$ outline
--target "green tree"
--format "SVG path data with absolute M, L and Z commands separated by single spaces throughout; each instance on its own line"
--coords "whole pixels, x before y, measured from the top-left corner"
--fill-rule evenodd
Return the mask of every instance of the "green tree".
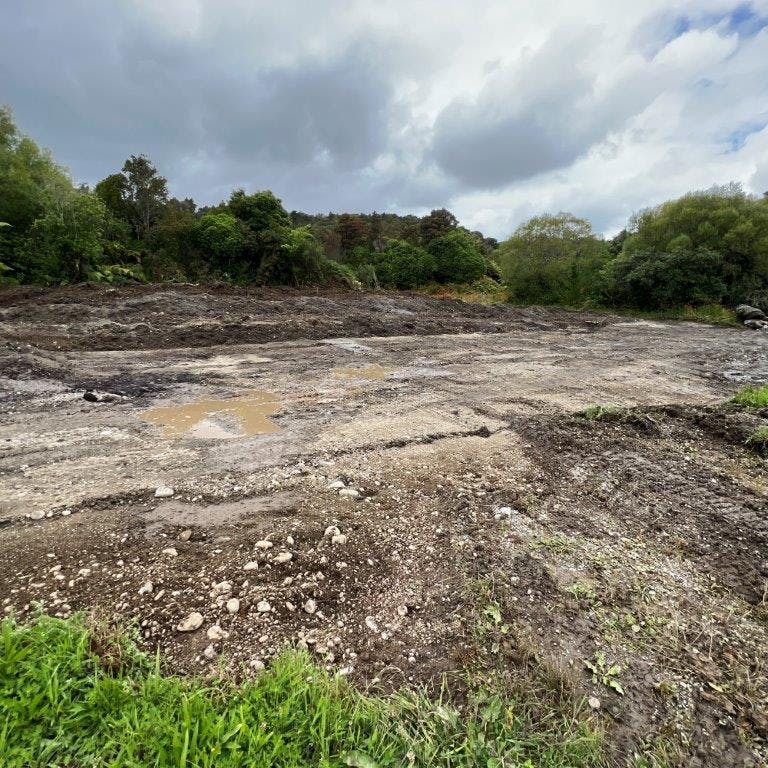
M 431 241 L 447 234 L 456 229 L 458 225 L 458 220 L 451 212 L 444 208 L 432 210 L 432 212 L 420 219 L 419 226 L 421 243 L 424 247 L 428 246 Z
M 193 233 L 195 244 L 215 268 L 229 274 L 242 270 L 245 252 L 248 240 L 248 234 L 245 225 L 232 214 L 226 212 L 206 213 L 194 225 Z
M 168 199 L 167 180 L 159 174 L 156 168 L 145 155 L 131 155 L 124 164 L 122 171 L 125 180 L 124 191 L 124 201 L 128 214 L 128 218 L 136 239 L 144 239 L 161 215 Z
M 610 258 L 609 245 L 593 233 L 590 223 L 569 213 L 560 213 L 555 215 L 549 214 L 534 217 L 517 228 L 511 237 L 501 244 L 495 254 L 509 288 L 512 299 L 519 302 L 579 306 L 591 297 L 599 283 L 601 270 Z
M 381 285 L 387 287 L 392 287 L 404 289 L 411 289 L 430 282 L 434 277 L 437 265 L 433 256 L 422 248 L 400 240 L 391 240 L 383 251 L 376 254 L 374 263 L 376 274 Z
M 94 194 L 83 192 L 73 192 L 66 200 L 53 206 L 32 225 L 25 247 L 26 257 L 23 264 L 23 273 L 25 281 L 49 283 L 84 281 L 97 266 L 103 255 L 105 233 L 108 226 L 108 212 L 102 200 Z
M 627 254 L 642 253 L 673 254 L 684 250 L 694 253 L 702 249 L 718 253 L 722 258 L 722 277 L 726 287 L 724 298 L 733 304 L 749 300 L 752 293 L 764 290 L 768 284 L 768 205 L 766 201 L 745 194 L 738 184 L 730 184 L 701 192 L 694 192 L 637 214 L 630 220 L 629 234 L 623 244 L 622 253 Z
M 362 216 L 350 214 L 343 214 L 338 217 L 336 228 L 339 238 L 339 249 L 342 259 L 349 263 L 356 263 L 350 258 L 357 249 L 364 249 L 369 252 L 370 228 Z
M 323 278 L 322 268 L 324 259 L 322 247 L 310 232 L 308 226 L 289 230 L 279 248 L 270 253 L 262 260 L 258 274 L 258 282 L 271 284 L 299 286 L 321 282 Z
M 467 283 L 478 279 L 485 273 L 486 267 L 476 239 L 467 230 L 456 230 L 432 240 L 428 246 L 429 253 L 434 257 L 436 265 L 436 277 L 438 281 L 453 283 Z
M 275 196 L 271 191 L 262 191 L 252 194 L 247 194 L 242 188 L 232 192 L 227 206 L 230 212 L 246 224 L 256 234 L 268 232 L 278 233 L 291 228 L 292 224 L 290 216 L 285 210 L 280 199 Z
M 703 247 L 692 249 L 682 244 L 670 251 L 662 253 L 636 250 L 623 253 L 605 269 L 605 298 L 609 303 L 619 306 L 629 306 L 644 309 L 667 309 L 689 304 L 695 305 L 718 302 L 723 298 L 726 288 L 723 278 L 723 259 L 719 253 Z

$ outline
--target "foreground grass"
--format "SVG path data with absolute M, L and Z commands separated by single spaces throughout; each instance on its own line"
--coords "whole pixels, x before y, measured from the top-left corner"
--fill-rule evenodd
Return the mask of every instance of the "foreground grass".
M 6 618 L 0 629 L 0 752 L 3 768 L 56 766 L 185 767 L 287 767 L 482 766 L 486 768 L 559 768 L 602 765 L 602 737 L 582 720 L 553 717 L 543 727 L 540 718 L 532 719 L 528 704 L 488 694 L 475 694 L 463 710 L 412 693 L 379 698 L 358 694 L 349 684 L 314 667 L 306 655 L 287 651 L 266 672 L 243 684 L 166 676 L 124 636 L 87 626 L 82 619 L 63 621 L 44 617 L 24 626 Z
M 768 407 L 768 385 L 762 386 L 748 386 L 743 388 L 731 398 L 730 403 L 746 409 L 758 409 Z

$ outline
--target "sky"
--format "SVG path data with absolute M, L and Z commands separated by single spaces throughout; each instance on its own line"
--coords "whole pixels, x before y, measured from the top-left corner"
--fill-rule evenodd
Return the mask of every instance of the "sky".
M 482 0 L 283 0 L 4 0 L 0 28 L 0 103 L 11 105 L 21 130 L 51 150 L 77 181 L 92 184 L 121 168 L 128 155 L 145 153 L 168 179 L 171 193 L 207 205 L 227 198 L 233 188 L 273 189 L 288 210 L 416 213 L 446 206 L 464 225 L 502 239 L 532 215 L 563 210 L 590 219 L 596 230 L 610 235 L 621 229 L 633 212 L 684 193 L 734 181 L 756 195 L 768 190 L 768 0 L 729 2 L 722 0 L 552 0 L 487 2 Z

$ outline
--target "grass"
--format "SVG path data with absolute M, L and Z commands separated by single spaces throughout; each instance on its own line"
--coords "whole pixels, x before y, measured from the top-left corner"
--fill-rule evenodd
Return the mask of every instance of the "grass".
M 742 389 L 731 398 L 730 403 L 748 409 L 758 409 L 768 407 L 768 385 L 758 387 L 748 386 Z
M 747 439 L 747 445 L 759 454 L 768 455 L 768 426 L 763 426 L 756 429 Z
M 612 420 L 616 419 L 622 415 L 625 409 L 618 406 L 610 405 L 591 405 L 576 414 L 578 416 L 591 421 Z
M 461 708 L 413 692 L 380 697 L 366 696 L 354 690 L 344 679 L 317 669 L 304 654 L 286 650 L 263 674 L 243 684 L 163 675 L 158 661 L 142 655 L 127 636 L 87 624 L 81 617 L 65 621 L 43 617 L 22 626 L 7 618 L 0 627 L 0 752 L 3 768 L 83 767 L 160 768 L 308 767 L 461 766 L 536 768 L 568 768 L 603 765 L 603 736 L 586 721 L 574 718 L 566 722 L 532 715 L 532 703 L 507 698 L 478 689 Z

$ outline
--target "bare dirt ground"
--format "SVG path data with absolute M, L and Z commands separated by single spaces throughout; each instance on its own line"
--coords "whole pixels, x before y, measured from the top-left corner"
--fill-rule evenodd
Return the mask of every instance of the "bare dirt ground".
M 606 725 L 614 765 L 632 765 L 640 753 L 672 765 L 764 765 L 768 747 L 768 476 L 766 460 L 749 451 L 743 440 L 767 415 L 741 413 L 720 404 L 743 383 L 768 381 L 768 336 L 739 329 L 643 321 L 555 310 L 469 305 L 408 294 L 327 294 L 157 286 L 128 289 L 8 290 L 0 293 L 0 595 L 5 612 L 23 618 L 40 610 L 62 617 L 83 609 L 136 625 L 148 649 L 160 648 L 171 670 L 200 673 L 256 671 L 287 643 L 306 646 L 325 664 L 376 690 L 412 684 L 439 685 L 445 674 L 458 693 L 473 675 L 552 679 Z M 577 413 L 594 402 L 625 408 L 607 419 L 587 420 Z

